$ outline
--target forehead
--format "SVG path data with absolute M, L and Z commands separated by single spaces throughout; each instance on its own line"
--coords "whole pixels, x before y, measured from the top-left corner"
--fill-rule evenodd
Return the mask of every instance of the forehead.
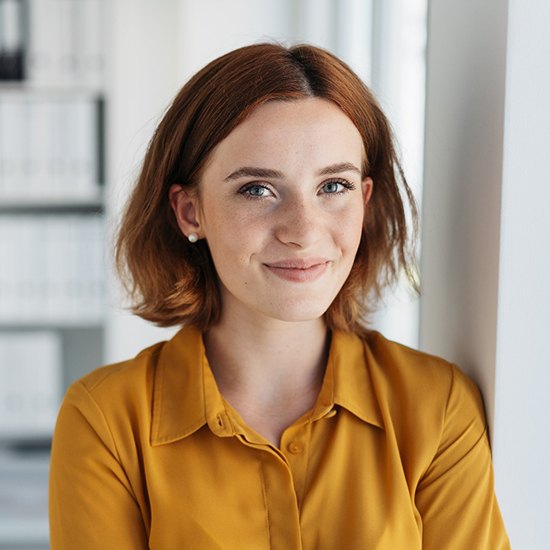
M 322 166 L 345 161 L 360 164 L 364 155 L 364 148 L 361 136 L 354 124 L 340 108 L 330 101 L 319 98 L 307 98 L 291 101 L 271 101 L 259 106 L 223 140 L 217 145 L 210 156 L 207 167 L 217 167 L 222 171 L 231 168 L 234 164 L 257 165 L 285 164 L 299 162 Z

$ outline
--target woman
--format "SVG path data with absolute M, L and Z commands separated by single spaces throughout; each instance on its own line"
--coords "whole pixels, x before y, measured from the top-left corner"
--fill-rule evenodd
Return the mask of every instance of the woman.
M 509 547 L 494 495 L 491 460 L 481 402 L 475 386 L 451 364 L 391 342 L 362 324 L 384 287 L 404 271 L 412 272 L 406 217 L 415 207 L 397 160 L 387 121 L 369 91 L 341 60 L 315 47 L 262 44 L 236 50 L 210 63 L 185 85 L 163 118 L 151 142 L 138 183 L 128 203 L 117 243 L 117 260 L 134 300 L 137 315 L 163 326 L 183 325 L 173 340 L 150 347 L 130 361 L 98 369 L 73 385 L 65 396 L 53 441 L 51 475 L 51 548 L 256 549 L 500 549 Z

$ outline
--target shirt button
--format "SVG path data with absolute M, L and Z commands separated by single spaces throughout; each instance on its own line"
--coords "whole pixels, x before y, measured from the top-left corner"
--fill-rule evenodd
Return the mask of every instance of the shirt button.
M 288 446 L 288 449 L 291 454 L 299 454 L 304 451 L 303 450 L 303 446 L 301 443 L 297 442 L 293 441 L 295 442 L 291 442 Z

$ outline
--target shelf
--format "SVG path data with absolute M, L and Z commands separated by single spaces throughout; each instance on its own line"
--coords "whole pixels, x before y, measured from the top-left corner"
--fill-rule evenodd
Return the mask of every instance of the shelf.
M 0 196 L 0 213 L 4 213 L 16 211 L 57 210 L 68 210 L 72 209 L 81 210 L 90 210 L 99 211 L 103 209 L 103 193 L 102 186 L 98 186 L 98 189 L 85 194 L 72 196 L 22 196 L 18 197 L 12 196 Z
M 105 323 L 104 317 L 97 318 L 63 318 L 41 319 L 36 318 L 26 319 L 0 319 L 0 331 L 11 330 L 44 329 L 101 329 Z
M 42 433 L 35 435 L 20 433 L 14 436 L 0 431 L 0 472 L 2 472 L 2 464 L 6 462 L 6 458 L 12 457 L 29 456 L 36 456 L 39 460 L 50 452 L 54 428 L 52 428 L 49 433 Z
M 8 445 L 12 447 L 31 448 L 31 447 L 42 448 L 51 441 L 55 425 L 53 421 L 51 427 L 47 430 L 35 430 L 31 431 L 26 427 L 23 428 L 17 431 L 14 429 L 10 431 L 6 431 L 2 428 L 0 428 L 0 445 Z M 58 407 L 62 403 L 58 402 Z
M 29 80 L 0 81 L 0 550 L 44 550 L 49 548 L 48 501 L 49 451 L 59 404 L 69 384 L 103 364 L 108 298 L 105 288 L 105 222 L 107 62 L 105 17 L 110 3 L 100 0 L 81 2 L 26 0 L 3 3 L 10 18 L 2 19 L 2 31 L 17 39 L 24 63 L 22 75 Z

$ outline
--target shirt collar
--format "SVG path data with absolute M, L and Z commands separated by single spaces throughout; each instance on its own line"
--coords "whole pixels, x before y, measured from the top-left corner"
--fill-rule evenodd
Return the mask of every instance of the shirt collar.
M 371 380 L 369 367 L 374 358 L 367 352 L 366 345 L 356 334 L 334 331 L 332 336 L 326 374 L 317 405 L 338 405 L 345 408 L 360 419 L 379 428 L 383 428 L 383 422 L 376 394 Z
M 227 436 L 235 433 L 227 414 L 222 396 L 217 389 L 213 376 L 208 365 L 201 332 L 190 326 L 182 329 L 170 340 L 164 344 L 158 357 L 154 379 L 152 413 L 151 444 L 155 446 L 170 443 L 189 436 L 207 423 L 216 435 Z M 381 428 L 383 423 L 375 392 L 370 377 L 367 361 L 367 354 L 364 342 L 356 335 L 335 331 L 332 336 L 326 373 L 313 418 L 320 417 L 336 404 L 343 407 L 365 422 Z M 369 361 L 374 360 L 368 353 Z
M 155 370 L 152 413 L 151 440 L 152 445 L 159 445 L 172 442 L 183 438 L 193 433 L 206 423 L 206 404 L 202 368 L 202 362 L 205 355 L 201 333 L 193 327 L 189 326 L 182 329 L 170 340 L 164 344 L 160 352 Z

